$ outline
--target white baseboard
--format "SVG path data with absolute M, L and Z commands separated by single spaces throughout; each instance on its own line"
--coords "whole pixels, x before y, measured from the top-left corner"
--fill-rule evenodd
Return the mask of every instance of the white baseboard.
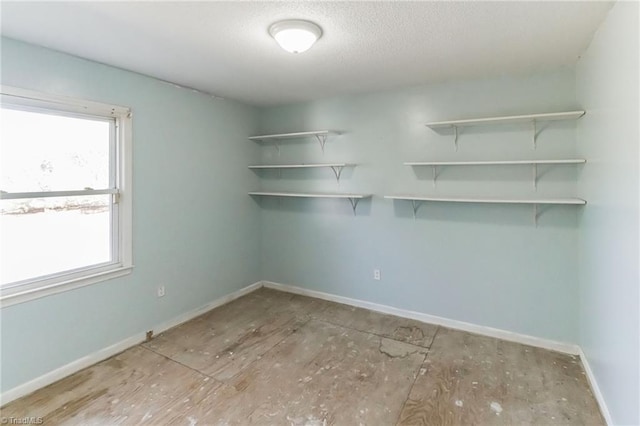
M 0 396 L 0 406 L 1 406 L 64 378 L 83 369 L 102 361 L 141 343 L 146 339 L 146 332 L 143 331 L 105 348 L 99 350 L 56 369 L 32 380 L 4 392 Z M 201 315 L 206 312 L 236 299 L 262 287 L 262 282 L 257 282 L 230 294 L 217 299 L 203 306 L 172 319 L 153 328 L 154 334 L 158 334 Z
M 0 397 L 0 405 L 4 405 L 10 402 L 64 378 L 83 369 L 106 359 L 140 343 L 145 340 L 145 333 L 141 332 L 110 346 L 99 350 L 56 369 L 25 383 L 24 383 L 2 393 Z
M 587 379 L 591 387 L 592 392 L 598 403 L 602 414 L 608 426 L 614 424 L 610 413 L 607 406 L 603 395 L 598 385 L 595 377 L 589 363 L 588 359 L 581 348 L 579 350 L 579 355 L 583 365 Z
M 577 356 L 581 359 L 588 381 L 607 425 L 614 424 L 602 393 L 599 388 L 595 377 L 591 369 L 587 358 L 582 350 L 578 345 L 560 342 L 484 326 L 402 309 L 392 307 L 317 291 L 299 287 L 266 281 L 263 281 L 263 286 L 272 289 L 349 305 L 383 313 L 416 320 L 491 337 L 542 348 Z
M 201 307 L 181 315 L 159 325 L 153 328 L 154 335 L 161 333 L 199 316 L 211 310 L 230 302 L 254 291 L 262 287 L 263 285 L 261 281 L 255 283 L 245 287 L 232 293 L 217 299 Z
M 579 356 L 582 361 L 590 385 L 607 424 L 612 425 L 613 423 L 605 401 L 585 355 L 579 346 L 535 337 L 503 330 L 417 312 L 307 289 L 300 287 L 265 281 L 260 281 L 213 301 L 201 307 L 174 318 L 153 328 L 154 334 L 158 334 L 183 323 L 256 290 L 264 286 L 268 288 L 367 309 L 383 313 L 411 319 L 496 338 Z M 146 332 L 140 332 L 115 344 L 88 355 L 5 392 L 0 395 L 0 405 L 3 405 L 55 382 L 85 368 L 111 357 L 144 341 L 146 337 Z
M 406 318 L 482 335 L 542 348 L 573 355 L 580 355 L 580 349 L 578 345 L 550 340 L 522 334 L 494 328 L 436 316 L 418 312 L 401 309 L 393 307 L 331 294 L 285 284 L 263 281 L 264 287 L 339 303 Z

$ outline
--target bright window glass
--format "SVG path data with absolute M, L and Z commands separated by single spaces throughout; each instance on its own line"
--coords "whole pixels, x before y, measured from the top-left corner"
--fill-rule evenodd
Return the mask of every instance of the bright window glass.
M 131 180 L 131 114 L 128 108 L 33 92 L 23 89 L 0 87 L 0 258 L 0 302 L 4 306 L 102 281 L 129 273 L 132 267 L 131 221 L 132 217 Z

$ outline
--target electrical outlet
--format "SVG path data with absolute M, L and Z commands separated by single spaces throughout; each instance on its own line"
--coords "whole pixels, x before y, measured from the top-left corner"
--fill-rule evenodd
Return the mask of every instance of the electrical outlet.
M 381 280 L 381 271 L 378 269 L 374 269 L 373 274 L 374 281 L 375 280 Z
M 166 296 L 165 295 L 165 286 L 159 286 L 157 289 L 157 296 L 158 298 Z

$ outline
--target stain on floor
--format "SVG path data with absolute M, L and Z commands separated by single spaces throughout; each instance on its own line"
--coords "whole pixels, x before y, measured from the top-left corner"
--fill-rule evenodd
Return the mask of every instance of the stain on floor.
M 42 417 L 45 424 L 68 425 L 127 425 L 131 424 L 170 425 L 455 425 L 483 424 L 605 425 L 588 384 L 581 363 L 577 357 L 315 299 L 262 288 L 153 338 L 148 341 L 0 408 L 0 416 L 7 418 Z

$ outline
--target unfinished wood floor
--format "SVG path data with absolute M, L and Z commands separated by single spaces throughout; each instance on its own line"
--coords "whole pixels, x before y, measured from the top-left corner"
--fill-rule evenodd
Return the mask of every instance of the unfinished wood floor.
M 572 356 L 328 302 L 265 289 L 261 289 L 158 336 L 151 341 L 135 347 L 9 404 L 0 411 L 3 418 L 42 417 L 45 424 L 100 425 L 120 424 L 223 425 L 413 425 L 556 424 L 599 425 L 604 424 L 578 359 Z

